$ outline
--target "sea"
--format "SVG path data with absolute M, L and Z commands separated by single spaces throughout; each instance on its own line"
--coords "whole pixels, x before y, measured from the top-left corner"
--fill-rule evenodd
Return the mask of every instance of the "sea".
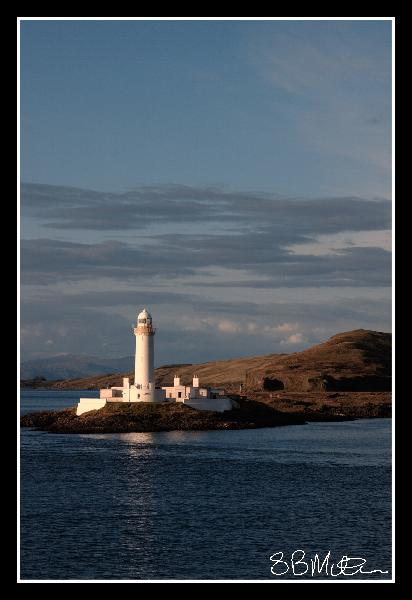
M 20 468 L 20 580 L 163 581 L 242 580 L 275 582 L 310 580 L 391 580 L 391 419 L 365 419 L 345 422 L 323 423 L 234 431 L 169 432 L 112 434 L 54 434 L 22 428 Z M 98 392 L 42 390 L 22 390 L 21 414 L 38 410 L 62 409 L 76 404 L 80 396 L 97 397 Z

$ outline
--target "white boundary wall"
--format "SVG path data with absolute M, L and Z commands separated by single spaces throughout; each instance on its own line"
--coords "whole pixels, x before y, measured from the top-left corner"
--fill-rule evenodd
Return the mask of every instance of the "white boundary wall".
M 213 399 L 209 398 L 200 399 L 202 398 L 184 400 L 183 403 L 188 406 L 189 406 L 198 410 L 208 410 L 218 412 L 223 412 L 232 409 L 232 403 L 231 399 L 226 397 Z
M 79 416 L 84 413 L 89 411 L 101 409 L 105 406 L 107 401 L 106 398 L 81 398 L 77 406 L 76 415 Z

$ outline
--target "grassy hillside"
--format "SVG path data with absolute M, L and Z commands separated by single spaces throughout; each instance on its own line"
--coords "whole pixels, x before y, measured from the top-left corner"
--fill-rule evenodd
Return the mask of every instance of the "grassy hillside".
M 252 391 L 271 391 L 282 390 L 294 392 L 325 391 L 382 391 L 389 390 L 391 385 L 391 334 L 360 329 L 335 335 L 328 340 L 303 351 L 290 354 L 273 354 L 228 360 L 224 360 L 192 365 L 168 365 L 156 369 L 156 385 L 172 385 L 175 372 L 180 375 L 183 384 L 190 384 L 194 373 L 199 376 L 201 385 L 210 386 L 222 386 L 231 391 L 238 391 L 241 383 L 245 392 Z M 51 387 L 71 389 L 93 389 L 121 385 L 123 374 L 115 374 L 54 382 Z M 133 378 L 133 373 L 129 372 L 123 375 Z

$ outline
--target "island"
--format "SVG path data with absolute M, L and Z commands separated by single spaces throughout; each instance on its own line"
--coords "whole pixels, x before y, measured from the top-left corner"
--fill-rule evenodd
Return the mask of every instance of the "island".
M 21 418 L 21 425 L 56 433 L 103 433 L 187 430 L 240 429 L 304 424 L 310 421 L 330 421 L 391 416 L 391 334 L 360 329 L 331 336 L 329 340 L 302 351 L 290 354 L 276 354 L 210 362 L 198 365 L 169 365 L 155 369 L 156 386 L 168 386 L 177 370 L 183 383 L 190 382 L 195 371 L 207 386 L 225 387 L 226 393 L 232 400 L 232 408 L 223 412 L 203 411 L 179 403 L 135 403 L 113 402 L 101 408 L 76 416 L 76 408 L 27 414 Z M 49 389 L 95 389 L 119 385 L 124 377 L 132 374 L 105 374 L 89 378 L 48 382 L 41 379 L 41 387 Z

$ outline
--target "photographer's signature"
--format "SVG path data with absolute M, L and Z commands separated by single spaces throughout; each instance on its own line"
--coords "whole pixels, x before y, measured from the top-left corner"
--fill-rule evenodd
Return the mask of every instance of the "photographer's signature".
M 324 557 L 322 563 L 318 553 L 312 558 L 304 560 L 306 555 L 305 550 L 297 549 L 291 555 L 289 560 L 286 559 L 283 552 L 279 551 L 270 556 L 270 561 L 273 563 L 271 567 L 271 573 L 276 576 L 284 575 L 289 572 L 295 576 L 302 576 L 307 574 L 313 576 L 320 574 L 333 577 L 342 576 L 352 576 L 358 574 L 372 574 L 377 573 L 386 574 L 389 572 L 378 569 L 370 570 L 363 569 L 366 563 L 366 559 L 359 557 L 349 557 L 345 555 L 337 562 L 331 562 L 330 558 L 331 554 L 330 549 Z

